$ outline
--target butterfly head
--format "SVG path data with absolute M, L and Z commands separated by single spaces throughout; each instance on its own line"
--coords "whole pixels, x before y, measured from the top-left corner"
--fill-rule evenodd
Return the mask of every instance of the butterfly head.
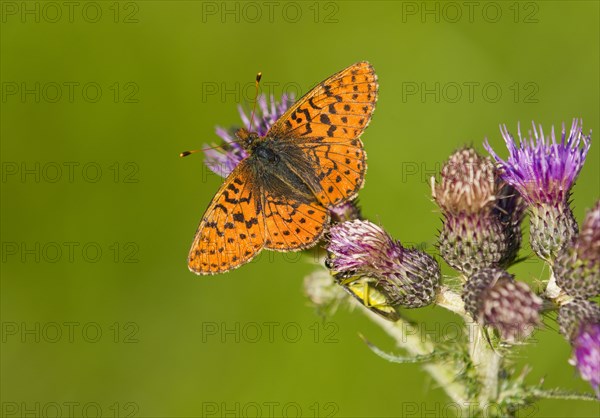
M 255 146 L 259 139 L 259 135 L 254 132 L 250 132 L 244 128 L 241 128 L 236 131 L 236 136 L 240 141 L 241 144 L 246 150 L 251 151 Z

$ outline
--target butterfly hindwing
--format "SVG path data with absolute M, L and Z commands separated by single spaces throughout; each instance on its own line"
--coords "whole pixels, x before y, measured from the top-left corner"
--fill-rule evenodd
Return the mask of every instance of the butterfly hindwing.
M 347 200 L 353 199 L 363 185 L 366 168 L 366 156 L 360 139 L 355 139 L 345 143 L 327 143 L 299 145 L 308 154 L 317 169 L 322 190 L 316 194 L 321 204 L 327 207 L 336 205 Z
M 257 211 L 255 181 L 247 160 L 243 160 L 227 178 L 211 202 L 197 230 L 188 258 L 188 268 L 197 274 L 212 274 L 224 272 L 235 268 L 251 260 L 264 246 L 264 217 L 262 212 Z
M 263 200 L 265 221 L 265 248 L 282 251 L 299 250 L 313 246 L 324 233 L 324 228 L 329 220 L 328 212 L 319 202 L 310 202 L 304 203 L 285 197 L 276 197 L 266 192 Z

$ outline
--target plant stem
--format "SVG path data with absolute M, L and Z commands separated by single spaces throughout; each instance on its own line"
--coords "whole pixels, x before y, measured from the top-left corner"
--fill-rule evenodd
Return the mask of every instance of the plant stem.
M 435 303 L 439 306 L 443 307 L 448 310 L 460 315 L 465 318 L 470 318 L 466 312 L 464 308 L 464 303 L 461 298 L 460 294 L 457 293 L 442 285 L 436 297 Z
M 362 306 L 361 311 L 367 315 L 371 320 L 377 324 L 395 340 L 398 347 L 407 351 L 410 355 L 417 356 L 429 355 L 433 352 L 435 347 L 430 338 L 423 334 L 415 327 L 402 319 L 392 322 L 366 309 Z M 442 362 L 442 360 L 434 360 L 424 364 L 423 367 L 458 406 L 466 412 L 472 404 L 469 398 L 467 388 L 465 384 L 456 378 L 463 372 L 452 362 Z
M 471 319 L 464 309 L 464 304 L 460 295 L 446 287 L 442 287 L 436 298 L 436 304 L 462 316 L 465 321 L 465 325 L 468 329 L 469 343 L 469 355 L 477 374 L 480 385 L 478 401 L 480 408 L 485 411 L 490 404 L 496 402 L 498 397 L 499 373 L 502 362 L 502 358 L 493 348 L 487 338 L 482 327 Z
M 476 323 L 471 320 L 466 323 L 469 333 L 469 353 L 481 385 L 480 388 L 478 400 L 480 408 L 485 411 L 489 405 L 496 402 L 498 398 L 498 379 L 502 358 L 491 346 L 484 333 L 484 329 Z
M 423 367 L 446 392 L 451 399 L 455 402 L 466 412 L 472 412 L 474 404 L 478 403 L 479 409 L 485 411 L 487 406 L 497 401 L 499 386 L 499 373 L 502 362 L 502 358 L 491 346 L 484 333 L 483 328 L 471 320 L 465 311 L 463 302 L 459 294 L 443 286 L 437 297 L 436 304 L 462 316 L 468 329 L 469 341 L 469 355 L 476 371 L 480 385 L 478 400 L 471 399 L 466 384 L 456 379 L 464 370 L 459 370 L 453 362 L 434 361 L 425 363 Z M 410 355 L 419 356 L 431 354 L 435 348 L 434 342 L 408 322 L 401 319 L 395 322 L 387 320 L 361 306 L 361 311 L 367 315 L 396 341 L 397 346 L 407 351 Z

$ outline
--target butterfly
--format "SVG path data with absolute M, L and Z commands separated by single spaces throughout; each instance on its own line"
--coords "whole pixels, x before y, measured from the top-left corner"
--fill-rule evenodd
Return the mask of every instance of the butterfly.
M 358 62 L 331 76 L 316 86 L 289 108 L 270 128 L 264 137 L 243 128 L 235 133 L 248 154 L 227 177 L 214 197 L 200 222 L 188 256 L 188 267 L 192 272 L 202 275 L 227 272 L 249 262 L 264 248 L 279 251 L 297 251 L 314 246 L 322 236 L 329 221 L 329 209 L 354 198 L 364 183 L 366 155 L 360 137 L 370 120 L 376 103 L 378 90 L 377 77 L 369 62 Z

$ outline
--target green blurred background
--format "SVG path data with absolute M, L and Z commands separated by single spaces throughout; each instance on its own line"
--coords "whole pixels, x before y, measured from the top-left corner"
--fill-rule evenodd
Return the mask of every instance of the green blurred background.
M 343 309 L 323 323 L 303 294 L 302 277 L 314 270 L 309 257 L 265 252 L 256 261 L 229 274 L 198 278 L 187 270 L 186 257 L 197 223 L 221 181 L 204 167 L 201 156 L 178 159 L 178 153 L 218 139 L 213 127 L 238 124 L 237 103 L 251 100 L 255 73 L 263 71 L 263 92 L 301 92 L 355 61 L 370 60 L 379 75 L 380 93 L 376 114 L 363 138 L 370 162 L 365 186 L 359 196 L 366 216 L 382 225 L 402 242 L 432 247 L 440 220 L 429 196 L 428 179 L 453 150 L 465 143 L 480 147 L 485 136 L 506 156 L 497 125 L 505 122 L 514 133 L 520 120 L 526 129 L 534 119 L 546 128 L 582 116 L 585 130 L 599 131 L 599 3 L 594 1 L 478 2 L 471 11 L 465 3 L 368 1 L 294 2 L 109 1 L 61 3 L 3 1 L 1 29 L 2 273 L 1 291 L 2 337 L 2 413 L 6 416 L 56 414 L 120 416 L 215 416 L 244 414 L 323 416 L 450 416 L 453 409 L 442 391 L 415 365 L 390 364 L 373 354 L 356 335 L 360 332 L 386 350 L 393 350 L 393 342 L 360 312 Z M 532 364 L 529 383 L 545 378 L 545 386 L 590 391 L 568 363 L 570 348 L 557 333 L 554 318 L 549 318 L 533 344 L 522 346 L 514 360 L 515 367 Z M 574 211 L 579 220 L 599 195 L 600 148 L 595 140 L 574 192 Z M 519 416 L 599 416 L 599 403 L 546 400 L 523 412 Z M 431 332 L 451 329 L 456 319 L 442 310 L 431 307 L 408 313 L 415 319 L 426 320 Z M 513 269 L 519 278 L 533 284 L 549 272 L 532 259 Z

